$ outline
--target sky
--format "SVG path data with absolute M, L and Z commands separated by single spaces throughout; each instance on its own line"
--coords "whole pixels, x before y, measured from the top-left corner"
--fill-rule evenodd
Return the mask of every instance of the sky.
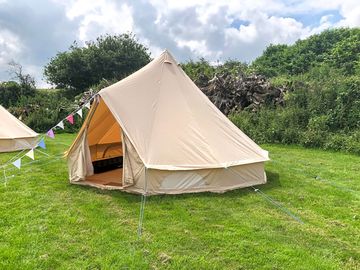
M 138 40 L 149 48 L 152 58 L 158 55 L 167 48 L 175 57 L 180 62 L 203 57 L 211 62 L 223 61 L 233 59 L 250 62 L 260 55 L 269 44 L 292 44 L 296 41 L 330 28 L 341 27 L 360 27 L 360 0 L 354 0 L 231 0 L 226 1 L 216 0 L 60 0 L 0 0 L 0 81 L 11 79 L 8 62 L 14 61 L 22 65 L 25 72 L 34 76 L 38 87 L 49 87 L 43 75 L 44 66 L 59 52 L 66 51 L 75 40 L 80 45 L 101 35 L 131 32 L 135 34 Z

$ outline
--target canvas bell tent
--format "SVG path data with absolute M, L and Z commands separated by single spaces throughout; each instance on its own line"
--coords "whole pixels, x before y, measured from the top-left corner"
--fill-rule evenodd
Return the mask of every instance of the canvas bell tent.
M 35 147 L 38 138 L 38 134 L 28 127 L 14 116 L 10 113 L 3 107 L 0 104 L 0 152 L 8 152 L 21 150 L 25 149 L 29 149 Z
M 169 52 L 165 51 L 160 56 L 132 75 L 100 91 L 94 99 L 92 106 L 84 123 L 67 155 L 70 179 L 71 183 L 93 186 L 110 189 L 120 189 L 130 192 L 145 194 L 172 194 L 207 191 L 218 192 L 265 183 L 266 179 L 263 163 L 268 160 L 268 153 L 250 139 L 219 111 L 183 71 Z

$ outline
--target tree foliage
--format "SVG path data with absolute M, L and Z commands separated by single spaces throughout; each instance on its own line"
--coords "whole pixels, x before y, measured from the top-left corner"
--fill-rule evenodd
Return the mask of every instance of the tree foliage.
M 360 52 L 360 28 L 343 28 L 341 29 L 333 29 L 324 31 L 319 34 L 311 36 L 306 39 L 297 41 L 294 45 L 270 45 L 264 52 L 264 53 L 253 62 L 252 67 L 258 73 L 271 77 L 283 75 L 294 75 L 303 74 L 309 71 L 313 67 L 321 65 L 328 65 L 333 68 L 339 69 L 344 75 L 350 75 L 359 74 Z
M 199 87 L 203 87 L 217 73 L 224 72 L 228 74 L 248 73 L 252 72 L 265 75 L 271 78 L 272 85 L 285 86 L 288 90 L 285 96 L 285 106 L 262 106 L 260 110 L 255 112 L 244 110 L 233 113 L 230 117 L 235 124 L 257 142 L 265 143 L 299 144 L 309 147 L 318 147 L 360 153 L 360 28 L 349 29 L 345 28 L 328 30 L 303 40 L 299 40 L 293 45 L 270 45 L 249 67 L 237 61 L 230 61 L 220 65 L 212 66 L 204 59 L 195 62 L 191 61 L 183 65 L 184 69 Z
M 150 60 L 150 56 L 146 47 L 138 42 L 132 34 L 121 34 L 123 35 L 109 36 L 111 35 L 102 36 L 93 41 L 86 42 L 86 46 L 82 47 L 75 43 L 70 47 L 68 51 L 59 53 L 54 57 L 50 61 L 46 66 L 44 73 L 48 81 L 60 88 L 69 88 L 73 90 L 74 94 L 81 92 L 90 87 L 97 84 L 102 80 L 111 80 L 115 79 L 119 80 L 129 75 L 147 64 Z
M 15 81 L 0 82 L 0 104 L 6 107 L 16 104 L 22 96 L 35 96 L 35 81 L 33 77 L 28 74 L 24 73 L 23 68 L 19 63 L 13 61 L 9 63 L 10 68 L 9 71 Z
M 206 86 L 211 79 L 218 73 L 222 73 L 224 72 L 228 73 L 232 75 L 237 75 L 240 73 L 248 73 L 248 68 L 247 64 L 234 60 L 230 59 L 224 62 L 225 63 L 220 63 L 216 65 L 211 65 L 208 61 L 201 57 L 198 61 L 191 60 L 186 62 L 181 65 L 182 68 L 192 80 L 196 83 L 198 87 L 202 87 Z

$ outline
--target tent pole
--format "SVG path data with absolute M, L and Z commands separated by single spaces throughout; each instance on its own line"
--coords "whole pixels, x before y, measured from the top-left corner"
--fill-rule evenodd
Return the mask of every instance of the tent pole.
M 144 213 L 146 200 L 147 192 L 147 169 L 145 166 L 145 172 L 144 189 L 145 193 L 142 194 L 141 199 L 140 213 L 139 217 L 138 230 L 138 238 L 141 238 L 142 234 L 143 221 L 144 217 Z

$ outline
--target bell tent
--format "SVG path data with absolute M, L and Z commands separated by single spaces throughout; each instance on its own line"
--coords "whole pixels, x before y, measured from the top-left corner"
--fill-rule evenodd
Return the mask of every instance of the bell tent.
M 33 148 L 37 144 L 38 134 L 31 129 L 23 123 L 10 113 L 3 107 L 0 104 L 0 152 L 9 152 Z
M 227 117 L 220 112 L 183 71 L 168 51 L 164 51 L 160 56 L 138 71 L 124 79 L 100 91 L 95 97 L 87 117 L 74 142 L 67 153 L 70 183 L 93 186 L 106 189 L 119 189 L 130 192 L 145 194 L 173 194 L 195 192 L 222 192 L 238 188 L 266 183 L 266 176 L 263 163 L 268 160 L 268 152 L 262 149 L 233 124 Z

